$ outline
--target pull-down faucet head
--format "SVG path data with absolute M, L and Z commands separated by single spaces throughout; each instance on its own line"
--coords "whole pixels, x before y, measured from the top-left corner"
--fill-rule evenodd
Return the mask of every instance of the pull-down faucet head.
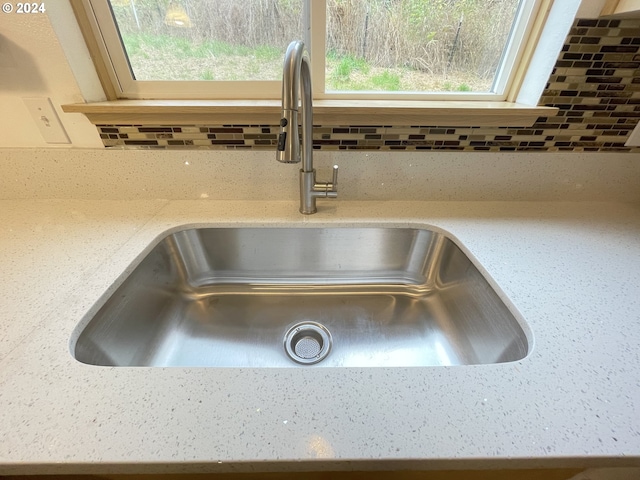
M 304 62 L 308 71 L 308 56 L 304 49 L 304 44 L 300 41 L 295 41 L 290 43 L 286 51 L 283 69 L 282 88 L 282 113 L 277 149 L 277 160 L 284 163 L 299 163 L 301 159 L 300 151 L 299 126 L 299 119 L 298 115 L 300 108 L 300 79 Z M 303 75 L 304 87 L 306 87 L 303 96 L 310 92 L 310 77 L 306 82 L 304 78 L 309 75 Z

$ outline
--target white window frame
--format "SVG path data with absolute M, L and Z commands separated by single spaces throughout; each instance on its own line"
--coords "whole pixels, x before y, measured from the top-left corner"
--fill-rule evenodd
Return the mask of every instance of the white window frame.
M 517 94 L 516 80 L 525 66 L 520 64 L 534 31 L 538 15 L 549 8 L 553 0 L 525 0 L 517 14 L 511 36 L 512 40 L 505 52 L 491 92 L 325 92 L 324 62 L 325 58 L 326 0 L 303 0 L 305 21 L 305 42 L 310 53 L 312 67 L 314 98 L 321 99 L 364 100 L 368 99 L 385 100 L 415 100 L 502 101 L 512 100 Z M 122 47 L 115 22 L 111 21 L 112 17 L 107 0 L 83 0 L 93 30 L 110 79 L 118 98 L 139 99 L 279 99 L 281 95 L 281 81 L 137 81 L 132 78 L 126 53 Z

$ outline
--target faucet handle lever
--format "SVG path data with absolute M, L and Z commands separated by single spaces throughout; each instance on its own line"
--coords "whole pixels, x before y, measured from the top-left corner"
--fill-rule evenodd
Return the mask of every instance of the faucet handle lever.
M 337 192 L 338 180 L 338 165 L 333 165 L 333 173 L 330 191 L 335 192 Z

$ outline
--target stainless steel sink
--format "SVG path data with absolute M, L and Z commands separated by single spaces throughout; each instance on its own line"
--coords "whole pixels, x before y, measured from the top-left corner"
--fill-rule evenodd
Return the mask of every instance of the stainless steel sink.
M 145 256 L 90 320 L 81 322 L 71 347 L 76 359 L 87 364 L 111 366 L 318 367 L 421 366 L 487 364 L 515 361 L 526 357 L 530 345 L 521 324 L 468 257 L 447 236 L 424 229 L 396 228 L 208 228 L 183 230 L 167 235 Z

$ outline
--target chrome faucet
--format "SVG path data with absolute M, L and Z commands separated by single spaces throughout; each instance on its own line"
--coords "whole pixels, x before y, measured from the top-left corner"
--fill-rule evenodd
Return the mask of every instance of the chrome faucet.
M 282 114 L 277 149 L 277 160 L 284 163 L 299 163 L 302 158 L 302 167 L 299 174 L 300 182 L 300 212 L 304 214 L 312 214 L 317 212 L 316 198 L 337 198 L 337 182 L 338 166 L 334 165 L 332 182 L 316 182 L 315 171 L 313 164 L 312 131 L 313 122 L 312 103 L 312 92 L 310 66 L 308 55 L 304 48 L 304 43 L 300 41 L 291 42 L 286 51 L 283 69 L 282 92 Z M 302 116 L 302 154 L 298 129 L 299 123 L 298 114 L 301 109 Z M 301 104 L 299 102 L 299 91 L 302 87 Z

